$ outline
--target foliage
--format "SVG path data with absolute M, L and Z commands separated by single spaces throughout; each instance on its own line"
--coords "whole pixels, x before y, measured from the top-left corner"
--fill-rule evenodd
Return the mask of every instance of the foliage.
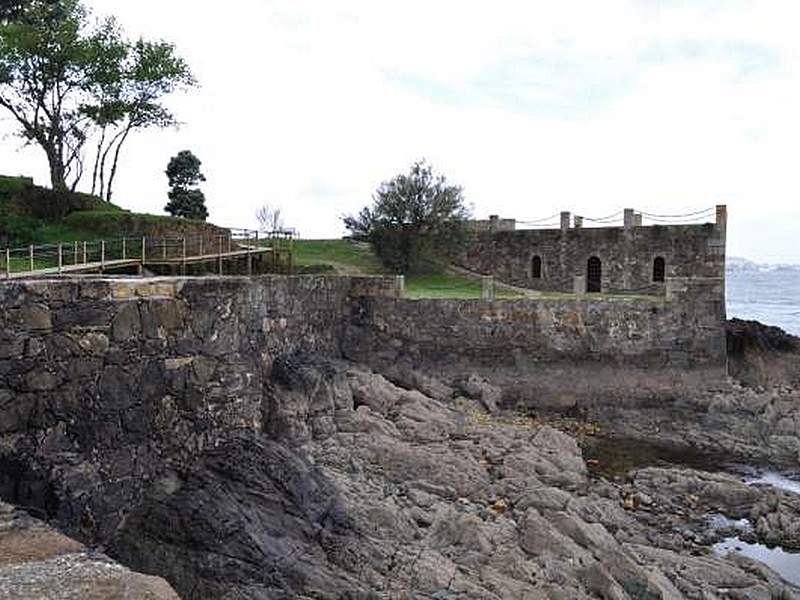
M 63 223 L 74 231 L 90 232 L 95 236 L 114 236 L 136 234 L 157 229 L 162 229 L 166 232 L 175 232 L 180 231 L 184 221 L 167 216 L 121 211 L 112 211 L 88 210 L 73 212 L 63 219 Z
M 382 183 L 374 195 L 372 206 L 363 208 L 357 217 L 347 216 L 342 220 L 355 239 L 370 242 L 382 263 L 394 272 L 405 273 L 415 271 L 426 262 L 433 261 L 440 257 L 450 255 L 462 247 L 465 240 L 463 221 L 469 217 L 469 211 L 465 205 L 461 187 L 449 185 L 444 176 L 434 174 L 432 167 L 422 160 L 412 165 L 409 174 L 402 174 L 389 181 Z
M 205 197 L 202 191 L 198 189 L 199 183 L 206 180 L 200 169 L 202 163 L 191 151 L 185 150 L 180 152 L 170 160 L 166 172 L 169 181 L 170 189 L 168 195 L 169 201 L 164 210 L 174 216 L 199 220 L 205 220 L 208 216 L 208 212 L 205 206 Z
M 0 0 L 0 24 L 2 24 L 19 19 L 23 13 L 24 9 L 31 6 L 36 0 Z M 37 0 L 40 2 L 47 4 L 56 4 L 59 0 Z
M 169 201 L 164 210 L 173 216 L 204 221 L 208 218 L 208 213 L 205 203 L 205 197 L 202 191 L 198 189 L 193 189 L 175 188 L 169 192 Z
M 0 176 L 0 199 L 10 196 L 29 187 L 33 186 L 33 182 L 32 178 L 22 177 L 16 177 Z
M 0 246 L 5 247 L 10 247 L 30 244 L 36 240 L 37 232 L 41 226 L 41 221 L 30 216 L 17 214 L 11 211 L 4 203 L 0 203 Z
M 284 227 L 284 221 L 281 207 L 274 207 L 268 204 L 264 204 L 256 211 L 255 215 L 258 222 L 260 231 L 267 233 L 281 231 Z
M 176 55 L 173 45 L 163 42 L 149 42 L 141 39 L 132 44 L 126 44 L 119 41 L 119 34 L 112 28 L 106 32 L 109 41 L 108 48 L 117 47 L 124 50 L 113 69 L 102 69 L 103 77 L 99 79 L 99 103 L 85 109 L 100 130 L 97 143 L 92 183 L 92 193 L 97 192 L 110 202 L 121 149 L 132 132 L 139 129 L 177 127 L 178 123 L 174 115 L 159 102 L 163 97 L 177 90 L 193 86 L 195 82 L 186 63 Z M 108 53 L 107 57 L 113 59 L 114 53 Z
M 190 150 L 183 150 L 170 159 L 167 168 L 165 172 L 168 178 L 169 186 L 172 188 L 181 187 L 186 188 L 198 186 L 198 184 L 207 180 L 200 170 L 202 163 Z
M 48 221 L 60 220 L 71 213 L 77 211 L 97 210 L 112 211 L 121 211 L 122 209 L 97 197 L 77 192 L 59 192 L 46 188 L 35 186 L 29 186 L 19 191 L 11 201 L 16 207 L 18 212 Z
M 175 55 L 173 47 L 165 42 L 125 41 L 113 17 L 95 23 L 79 0 L 62 0 L 52 3 L 41 0 L 33 0 L 18 8 L 14 19 L 0 26 L 0 105 L 10 113 L 19 127 L 19 133 L 27 143 L 40 145 L 47 157 L 53 189 L 57 191 L 75 190 L 85 171 L 87 146 L 94 146 L 93 191 L 109 200 L 122 146 L 134 130 L 152 126 L 163 127 L 176 124 L 175 117 L 159 103 L 166 94 L 194 84 L 187 65 Z M 89 144 L 94 135 L 97 142 Z

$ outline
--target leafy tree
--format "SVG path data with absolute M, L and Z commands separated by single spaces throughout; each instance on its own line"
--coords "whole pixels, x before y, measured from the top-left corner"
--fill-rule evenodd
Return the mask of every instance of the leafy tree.
M 87 111 L 100 130 L 96 151 L 91 193 L 98 193 L 107 200 L 111 201 L 113 184 L 117 171 L 121 149 L 133 131 L 150 128 L 178 127 L 178 122 L 173 114 L 160 103 L 161 98 L 180 89 L 196 85 L 186 63 L 176 55 L 173 45 L 163 42 L 149 42 L 141 39 L 132 44 L 123 44 L 125 54 L 111 70 L 100 63 L 97 75 L 99 86 L 98 101 L 95 106 L 87 107 Z M 107 33 L 109 41 L 105 59 L 113 62 L 116 53 L 113 49 L 118 42 L 112 31 Z
M 36 0 L 0 0 L 0 24 L 2 24 L 20 18 L 25 8 L 33 4 Z M 37 0 L 46 4 L 54 4 L 60 0 Z
M 461 247 L 465 239 L 463 223 L 469 216 L 469 210 L 465 205 L 461 188 L 448 184 L 444 176 L 435 174 L 431 166 L 423 161 L 417 161 L 411 168 L 408 174 L 402 174 L 381 184 L 373 197 L 373 206 L 363 208 L 357 216 L 344 217 L 344 224 L 356 239 L 370 242 L 384 265 L 396 272 L 405 273 L 416 270 L 425 262 L 450 255 Z
M 162 97 L 176 90 L 193 85 L 194 81 L 185 62 L 176 57 L 172 46 L 163 42 L 152 43 L 142 40 L 132 43 L 124 39 L 114 18 L 107 18 L 99 22 L 92 21 L 80 0 L 32 0 L 17 7 L 10 22 L 0 25 L 0 106 L 10 112 L 19 126 L 19 133 L 27 142 L 39 145 L 44 151 L 49 164 L 52 187 L 57 191 L 74 190 L 84 175 L 87 145 L 94 134 L 98 136 L 93 173 L 93 190 L 109 200 L 122 146 L 133 130 L 154 126 L 164 127 L 177 123 L 172 114 L 159 103 Z
M 199 220 L 205 220 L 208 216 L 208 212 L 205 206 L 205 197 L 203 193 L 198 187 L 200 183 L 207 180 L 200 169 L 202 163 L 191 151 L 185 150 L 180 152 L 169 161 L 166 172 L 169 182 L 170 190 L 168 194 L 169 201 L 164 210 L 174 216 Z

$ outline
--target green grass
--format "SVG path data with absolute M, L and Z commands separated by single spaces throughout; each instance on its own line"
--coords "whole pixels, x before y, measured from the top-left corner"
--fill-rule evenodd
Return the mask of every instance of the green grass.
M 7 198 L 33 184 L 32 178 L 22 177 L 13 177 L 0 175 L 0 199 Z
M 482 285 L 480 281 L 456 274 L 444 272 L 438 272 L 405 276 L 406 297 L 414 299 L 430 298 L 475 299 L 481 298 L 482 292 Z M 498 287 L 495 294 L 498 299 L 524 298 L 523 294 L 510 290 L 502 289 Z
M 368 245 L 340 239 L 330 240 L 297 240 L 294 245 L 295 254 L 294 259 L 295 265 L 301 268 L 322 268 L 328 266 L 340 272 L 367 274 L 384 274 L 386 271 Z M 481 297 L 481 282 L 461 275 L 444 272 L 443 268 L 434 268 L 429 272 L 406 276 L 406 296 L 410 298 L 450 298 L 477 299 Z M 523 297 L 520 293 L 497 288 L 497 298 L 514 298 Z
M 294 259 L 295 265 L 303 267 L 317 267 L 327 265 L 343 270 L 368 274 L 381 274 L 385 272 L 383 267 L 368 245 L 340 239 L 330 240 L 298 240 L 294 242 Z

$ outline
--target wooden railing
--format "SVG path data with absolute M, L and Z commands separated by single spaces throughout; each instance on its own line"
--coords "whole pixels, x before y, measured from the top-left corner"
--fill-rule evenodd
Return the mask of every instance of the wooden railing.
M 223 235 L 165 236 L 126 237 L 86 241 L 75 241 L 43 245 L 34 245 L 0 250 L 0 278 L 9 279 L 44 275 L 87 272 L 151 265 L 183 265 L 214 260 L 222 260 L 268 253 L 292 252 L 292 234 L 283 232 L 276 232 L 263 235 L 254 230 L 242 229 L 232 229 Z

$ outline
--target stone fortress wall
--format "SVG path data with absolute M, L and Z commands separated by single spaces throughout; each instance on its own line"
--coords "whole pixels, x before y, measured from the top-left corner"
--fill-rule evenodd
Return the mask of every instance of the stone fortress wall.
M 273 361 L 299 351 L 360 361 L 388 374 L 408 366 L 449 377 L 477 371 L 501 384 L 500 377 L 514 382 L 524 401 L 574 403 L 577 397 L 596 394 L 604 379 L 629 390 L 639 389 L 638 375 L 667 383 L 693 373 L 706 382 L 725 376 L 724 311 L 699 310 L 695 307 L 715 305 L 719 284 L 672 286 L 668 296 L 637 301 L 595 297 L 487 302 L 479 300 L 415 300 L 402 298 L 396 277 L 264 277 L 115 279 L 87 278 L 9 282 L 0 286 L 0 496 L 22 505 L 31 506 L 74 526 L 82 540 L 101 539 L 118 524 L 126 509 L 165 467 L 163 457 L 187 462 L 234 430 L 260 431 L 270 411 L 281 411 L 270 392 Z M 51 477 L 12 456 L 57 469 L 69 489 L 49 490 Z M 70 457 L 90 456 L 91 467 Z
M 583 228 L 583 219 L 576 215 L 573 222 L 569 212 L 561 213 L 561 227 L 557 229 L 516 230 L 514 220 L 491 217 L 489 221 L 474 221 L 472 241 L 456 262 L 463 267 L 513 285 L 546 292 L 596 291 L 606 293 L 640 293 L 664 295 L 669 279 L 716 279 L 724 282 L 727 211 L 725 205 L 716 208 L 716 222 L 696 225 L 663 225 L 641 226 L 641 216 L 626 208 L 623 227 Z M 589 260 L 595 258 L 600 265 L 599 290 L 590 290 Z M 663 260 L 662 277 L 656 274 L 655 262 Z M 719 300 L 724 303 L 724 292 Z
M 297 350 L 339 357 L 339 342 L 350 308 L 350 292 L 393 294 L 395 278 L 319 277 L 274 277 L 185 278 L 123 279 L 83 278 L 11 282 L 0 285 L 0 496 L 19 505 L 32 506 L 64 522 L 80 524 L 76 533 L 84 540 L 105 536 L 148 484 L 157 469 L 164 469 L 163 456 L 188 463 L 232 430 L 261 430 L 272 361 Z M 32 464 L 49 464 L 75 486 L 57 493 L 46 488 L 51 477 L 4 457 L 10 454 L 28 456 Z M 91 456 L 92 469 L 69 458 L 79 455 Z M 55 498 L 81 494 L 75 501 L 59 504 Z M 85 514 L 63 514 L 77 505 L 85 506 Z

